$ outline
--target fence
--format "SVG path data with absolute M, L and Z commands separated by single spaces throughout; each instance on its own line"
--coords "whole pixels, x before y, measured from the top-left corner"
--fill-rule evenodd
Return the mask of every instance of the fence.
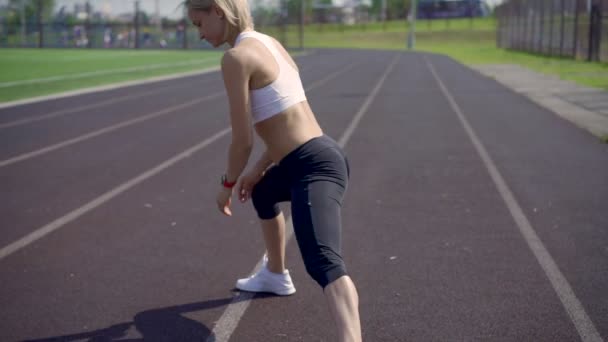
M 498 21 L 497 42 L 499 47 L 548 55 L 596 61 L 608 62 L 608 0 L 509 0 L 495 9 Z
M 24 34 L 12 32 L 4 25 L 0 24 L 0 47 L 60 48 L 128 48 L 151 49 L 165 48 L 172 49 L 203 48 L 211 48 L 205 41 L 201 41 L 196 31 L 183 22 L 160 25 L 139 25 L 132 23 L 67 24 L 57 23 L 28 23 Z
M 110 19 L 103 12 L 101 4 L 112 4 L 116 6 L 127 4 L 125 0 L 115 0 L 102 2 L 93 0 L 84 0 L 80 3 L 76 2 L 73 11 L 64 7 L 58 11 L 56 7 L 49 7 L 45 0 L 21 0 L 27 7 L 16 8 L 8 6 L 0 10 L 6 14 L 0 16 L 0 47 L 75 48 L 207 48 L 211 47 L 205 42 L 201 42 L 196 31 L 188 25 L 185 18 L 169 19 L 154 18 L 139 7 L 140 1 L 129 2 L 132 8 L 123 8 L 126 12 Z
M 0 47 L 79 48 L 128 48 L 155 49 L 159 48 L 176 49 L 210 48 L 208 43 L 199 39 L 197 31 L 183 16 L 183 8 L 173 10 L 171 19 L 149 14 L 153 0 L 130 1 L 120 0 L 85 0 L 75 1 L 74 9 L 51 7 L 51 0 L 21 0 L 30 7 L 0 6 Z M 407 20 L 410 0 L 386 0 L 388 5 L 383 9 L 368 6 L 364 0 L 351 0 L 348 6 L 321 6 L 317 0 L 279 0 L 273 5 L 255 7 L 252 13 L 258 30 L 274 35 L 290 48 L 303 47 L 305 39 L 303 31 L 318 33 L 328 31 L 346 32 L 352 30 L 374 30 L 381 26 L 383 31 L 394 31 L 396 27 L 401 32 L 406 32 L 408 25 Z M 420 27 L 437 29 L 443 26 L 448 30 L 452 20 L 441 6 L 435 8 L 436 14 L 425 13 L 425 17 L 446 17 L 442 19 L 421 20 Z M 475 17 L 489 15 L 489 8 L 482 9 L 480 0 L 461 0 L 475 10 L 464 13 L 469 22 L 469 28 L 473 29 Z M 105 15 L 102 4 L 109 4 L 115 9 L 120 6 L 122 14 Z M 439 0 L 424 0 L 424 3 L 436 4 Z M 265 1 L 249 0 L 253 3 Z

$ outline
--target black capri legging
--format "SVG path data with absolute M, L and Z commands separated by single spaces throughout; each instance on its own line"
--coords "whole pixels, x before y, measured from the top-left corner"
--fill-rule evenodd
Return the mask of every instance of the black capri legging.
M 349 175 L 349 166 L 343 151 L 335 141 L 327 135 L 311 139 L 297 148 L 268 170 L 252 191 L 252 200 L 259 217 L 263 219 L 273 219 L 280 213 L 278 202 L 291 201 L 292 218 L 294 231 L 305 266 L 310 276 L 324 288 L 333 281 L 347 274 L 343 260 L 340 254 L 341 246 L 341 203 L 347 187 Z

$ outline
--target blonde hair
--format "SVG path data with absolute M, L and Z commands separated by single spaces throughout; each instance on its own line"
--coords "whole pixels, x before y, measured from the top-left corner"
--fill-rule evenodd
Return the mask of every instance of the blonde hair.
M 247 29 L 254 29 L 254 24 L 250 12 L 249 5 L 247 0 L 185 0 L 184 3 L 188 10 L 196 10 L 209 11 L 214 3 L 216 5 L 224 12 L 226 23 L 226 28 L 224 38 L 227 40 L 237 35 L 241 32 Z

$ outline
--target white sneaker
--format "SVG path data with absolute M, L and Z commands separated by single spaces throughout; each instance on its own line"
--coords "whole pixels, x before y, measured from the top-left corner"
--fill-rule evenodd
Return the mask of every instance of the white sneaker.
M 290 295 L 296 292 L 296 290 L 293 284 L 288 270 L 285 270 L 283 274 L 271 273 L 266 266 L 267 259 L 265 258 L 260 270 L 248 278 L 238 279 L 236 283 L 236 288 L 243 291 L 254 292 L 267 292 L 282 296 Z

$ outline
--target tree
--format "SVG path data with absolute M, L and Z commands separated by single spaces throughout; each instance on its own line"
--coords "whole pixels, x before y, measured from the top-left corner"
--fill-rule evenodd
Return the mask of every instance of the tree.
M 387 2 L 386 3 L 386 19 L 388 20 L 392 19 L 403 18 L 409 11 L 411 4 L 410 0 L 373 0 L 371 9 L 370 10 L 370 15 L 379 18 L 381 18 L 382 5 L 383 1 Z
M 26 18 L 26 22 L 36 22 L 39 9 L 39 5 L 42 5 L 42 11 L 41 16 L 43 21 L 48 21 L 53 18 L 53 13 L 55 5 L 55 0 L 9 0 L 8 6 L 10 10 L 16 11 L 17 22 L 20 26 L 21 22 L 21 17 L 20 13 L 22 4 L 24 2 Z
M 312 18 L 312 10 L 313 0 L 287 0 L 288 18 L 288 22 L 293 23 L 300 23 L 300 16 L 302 4 L 302 1 L 304 1 L 305 11 L 305 18 Z M 332 0 L 324 0 L 330 2 Z

